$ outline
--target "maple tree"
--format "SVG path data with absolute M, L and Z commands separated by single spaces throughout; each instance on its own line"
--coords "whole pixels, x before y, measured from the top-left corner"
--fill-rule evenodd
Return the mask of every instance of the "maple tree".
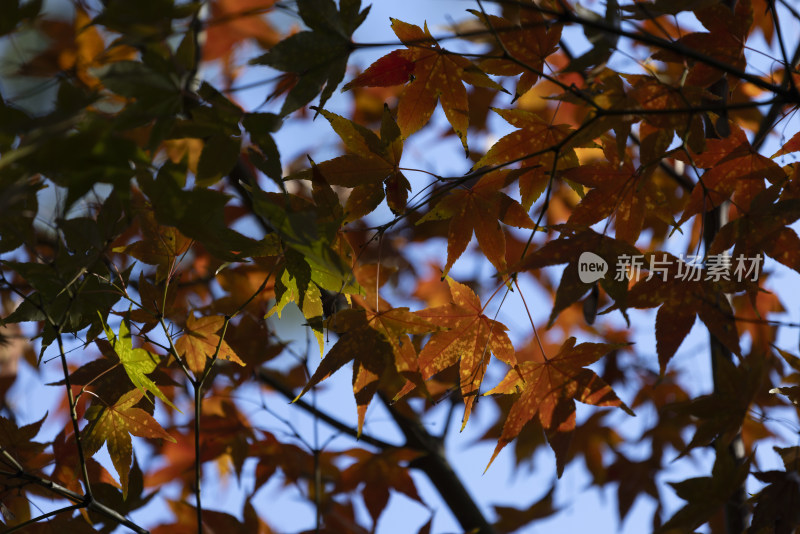
M 311 513 L 291 519 L 290 531 L 344 533 L 453 531 L 486 534 L 521 531 L 544 520 L 556 525 L 566 504 L 559 483 L 505 504 L 455 473 L 453 444 L 486 451 L 476 476 L 510 465 L 519 478 L 560 479 L 583 469 L 593 489 L 616 492 L 619 525 L 644 501 L 650 506 L 647 528 L 655 532 L 788 533 L 799 529 L 800 357 L 790 341 L 800 324 L 775 316 L 798 308 L 800 190 L 799 43 L 795 42 L 800 12 L 786 0 L 658 0 L 580 4 L 563 0 L 474 0 L 442 27 L 429 24 L 425 10 L 376 22 L 362 0 L 259 0 L 63 2 L 57 12 L 37 0 L 1 0 L 0 13 L 0 356 L 0 518 L 5 532 L 283 532 L 287 518 L 262 495 L 270 490 L 300 498 Z M 418 520 L 387 526 L 396 493 L 417 504 Z M 33 399 L 22 368 L 57 401 Z M 245 489 L 234 509 L 220 501 L 233 483 Z M 379 43 L 360 37 L 366 26 L 384 37 Z M 342 376 L 353 395 L 336 392 Z M 465 434 L 449 435 L 451 422 Z

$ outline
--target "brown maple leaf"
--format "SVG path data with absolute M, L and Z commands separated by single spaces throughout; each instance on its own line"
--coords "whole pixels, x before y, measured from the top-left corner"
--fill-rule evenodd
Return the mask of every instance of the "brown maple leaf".
M 737 463 L 730 454 L 722 452 L 724 445 L 720 443 L 716 446 L 717 452 L 715 462 L 710 476 L 692 478 L 679 482 L 669 483 L 679 497 L 687 502 L 684 507 L 679 510 L 666 522 L 659 528 L 655 530 L 656 534 L 666 534 L 674 532 L 691 532 L 704 523 L 721 508 L 725 505 L 732 494 L 744 483 L 749 473 L 752 456 L 747 458 L 741 463 Z
M 597 222 L 613 215 L 615 219 L 616 237 L 633 245 L 637 240 L 643 226 L 645 215 L 653 212 L 666 202 L 664 195 L 651 180 L 652 173 L 635 169 L 629 161 L 618 166 L 605 163 L 591 163 L 567 170 L 561 175 L 564 178 L 593 188 L 581 200 L 572 212 L 568 224 L 586 228 Z M 663 214 L 670 220 L 669 214 Z
M 689 264 L 667 253 L 657 252 L 645 255 L 647 265 L 651 265 L 651 273 L 637 282 L 628 292 L 627 305 L 636 308 L 648 308 L 660 306 L 655 323 L 656 345 L 661 373 L 665 372 L 667 364 L 691 329 L 698 315 L 712 334 L 733 353 L 740 354 L 739 336 L 733 316 L 733 311 L 724 293 L 742 289 L 738 284 L 724 278 L 731 278 L 729 271 L 717 278 L 698 265 Z
M 737 367 L 729 358 L 715 356 L 714 366 L 718 385 L 713 393 L 670 405 L 669 409 L 679 415 L 690 415 L 695 421 L 696 431 L 690 442 L 680 453 L 679 457 L 686 455 L 694 448 L 707 446 L 716 443 L 727 445 L 731 443 L 735 437 L 741 433 L 742 425 L 757 394 L 763 390 L 764 383 L 769 371 L 764 364 L 764 355 L 751 353 L 741 360 L 741 364 Z
M 483 157 L 472 168 L 478 168 L 488 165 L 498 165 L 523 160 L 525 168 L 537 165 L 542 165 L 549 170 L 552 163 L 552 154 L 558 149 L 573 130 L 570 126 L 563 124 L 554 125 L 542 118 L 536 113 L 520 109 L 513 109 L 507 110 L 492 108 L 495 112 L 512 125 L 520 130 L 507 134 L 495 143 Z M 562 147 L 559 153 L 559 165 L 573 166 L 577 164 L 577 158 L 573 150 Z M 545 158 L 549 154 L 549 159 Z
M 348 456 L 352 457 L 357 461 L 341 473 L 341 490 L 346 491 L 354 491 L 360 488 L 365 505 L 375 525 L 389 502 L 390 489 L 401 493 L 418 502 L 423 503 L 406 466 L 402 466 L 420 456 L 420 451 L 405 449 L 396 449 L 384 451 L 377 454 L 361 449 L 354 449 L 346 452 Z
M 155 214 L 151 206 L 146 206 L 137 213 L 142 233 L 142 240 L 133 243 L 123 247 L 115 247 L 113 251 L 129 255 L 145 263 L 157 266 L 156 282 L 160 282 L 167 278 L 174 267 L 176 258 L 183 254 L 190 246 L 191 240 L 187 238 L 176 228 L 172 226 L 165 226 L 158 224 Z
M 575 230 L 565 226 L 553 227 L 561 232 L 561 236 L 546 243 L 540 248 L 522 258 L 511 270 L 515 272 L 526 270 L 539 269 L 543 267 L 567 263 L 556 293 L 554 306 L 551 311 L 548 327 L 552 326 L 560 313 L 583 296 L 592 288 L 593 284 L 584 282 L 580 279 L 579 264 L 583 253 L 590 252 L 602 258 L 609 270 L 597 283 L 615 300 L 615 309 L 620 309 L 625 316 L 628 287 L 628 275 L 621 276 L 613 271 L 622 259 L 641 255 L 637 248 L 624 241 L 599 234 L 590 229 Z
M 338 312 L 328 320 L 327 327 L 340 335 L 339 339 L 324 357 L 321 363 L 295 400 L 298 399 L 314 386 L 353 360 L 353 389 L 358 411 L 358 432 L 361 432 L 367 408 L 382 381 L 387 377 L 387 372 L 394 370 L 400 373 L 416 371 L 416 365 L 414 359 L 416 355 L 407 333 L 425 333 L 436 329 L 436 325 L 409 312 L 407 308 L 396 308 L 377 313 L 372 310 L 348 309 Z
M 411 186 L 399 168 L 403 150 L 403 141 L 400 130 L 388 108 L 384 106 L 380 137 L 371 130 L 345 118 L 325 110 L 319 110 L 340 137 L 350 153 L 318 164 L 314 168 L 293 175 L 290 179 L 312 179 L 313 173 L 318 173 L 317 181 L 323 180 L 330 185 L 352 188 L 345 206 L 345 221 L 354 221 L 366 215 L 375 209 L 385 197 L 392 212 L 398 214 L 404 211 Z
M 569 446 L 575 426 L 575 401 L 601 406 L 618 406 L 631 415 L 635 415 L 617 396 L 611 387 L 591 370 L 586 367 L 622 345 L 583 343 L 576 346 L 576 338 L 570 337 L 555 356 L 542 362 L 527 361 L 520 364 L 518 369 L 510 371 L 497 387 L 489 391 L 486 395 L 520 393 L 510 411 L 501 436 L 487 467 L 491 464 L 499 452 L 518 435 L 527 422 L 537 417 L 545 431 L 548 441 L 556 456 L 557 472 L 560 478 L 565 466 Z
M 698 167 L 707 169 L 692 191 L 690 199 L 678 224 L 682 224 L 696 214 L 712 210 L 733 195 L 733 203 L 742 211 L 748 211 L 753 200 L 758 194 L 765 190 L 764 179 L 774 182 L 781 181 L 787 177 L 785 171 L 771 159 L 761 155 L 752 147 L 743 130 L 737 125 L 732 123 L 730 136 L 722 139 L 709 139 L 706 144 L 706 150 L 700 154 L 691 154 L 691 158 L 677 155 Z
M 756 259 L 760 256 L 762 262 L 764 253 L 792 269 L 800 272 L 800 238 L 790 225 L 800 218 L 800 198 L 777 199 L 779 187 L 772 186 L 755 197 L 749 206 L 749 210 L 722 227 L 716 235 L 709 250 L 709 254 L 720 254 L 733 247 L 732 258 Z
M 561 32 L 561 25 L 550 25 L 536 9 L 520 9 L 518 23 L 498 16 L 484 14 L 475 10 L 468 10 L 496 35 L 503 48 L 512 57 L 490 58 L 482 60 L 479 65 L 487 73 L 504 76 L 514 76 L 521 75 L 516 85 L 515 99 L 527 92 L 537 81 L 543 68 L 545 59 L 557 50 Z

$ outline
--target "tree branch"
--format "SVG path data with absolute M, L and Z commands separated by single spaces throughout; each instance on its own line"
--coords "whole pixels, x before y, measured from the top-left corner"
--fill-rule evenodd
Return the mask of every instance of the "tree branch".
M 433 484 L 465 532 L 473 532 L 477 534 L 494 534 L 495 530 L 483 515 L 478 506 L 458 476 L 453 470 L 444 455 L 442 441 L 431 435 L 419 421 L 408 418 L 394 407 L 382 394 L 381 398 L 406 439 L 406 446 L 424 452 L 423 456 L 411 462 L 410 466 L 419 469 L 425 473 Z
M 743 483 L 735 489 L 724 505 L 725 527 L 727 534 L 741 534 L 746 528 L 748 511 L 746 505 L 746 489 Z M 712 210 L 705 213 L 703 220 L 704 245 L 706 257 L 708 257 L 712 244 L 719 231 L 727 222 L 727 212 L 730 202 L 724 202 Z M 722 378 L 719 373 L 719 362 L 723 360 L 732 360 L 732 355 L 728 348 L 708 329 L 710 346 L 711 364 L 715 394 L 720 390 Z M 737 466 L 741 465 L 744 461 L 744 447 L 740 430 L 724 452 L 718 448 L 718 454 L 728 454 Z M 731 134 L 727 114 L 720 115 L 717 124 L 724 127 L 715 129 L 709 116 L 705 114 L 706 124 L 706 137 L 711 138 L 717 137 L 715 131 L 720 131 L 724 137 Z M 724 76 L 709 89 L 725 103 L 728 99 L 728 86 L 727 77 Z M 737 0 L 724 0 L 724 4 L 733 11 Z M 726 294 L 719 298 L 727 299 L 730 306 L 730 296 Z
M 397 448 L 400 447 L 362 432 L 360 436 L 355 428 L 333 417 L 319 409 L 314 407 L 303 399 L 298 399 L 294 401 L 296 394 L 284 384 L 277 380 L 262 369 L 256 372 L 256 376 L 259 381 L 273 389 L 297 406 L 335 429 L 356 439 L 360 442 L 368 444 L 383 450 Z
M 126 518 L 115 510 L 99 502 L 93 497 L 89 495 L 83 496 L 51 480 L 34 475 L 23 470 L 15 472 L 0 471 L 0 474 L 10 479 L 20 479 L 47 489 L 57 495 L 78 505 L 78 508 L 84 508 L 98 513 L 122 525 L 139 534 L 149 534 L 149 531 Z

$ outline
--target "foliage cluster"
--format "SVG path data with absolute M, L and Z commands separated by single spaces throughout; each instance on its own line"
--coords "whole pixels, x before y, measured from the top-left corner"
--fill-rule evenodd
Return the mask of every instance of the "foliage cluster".
M 455 407 L 464 429 L 479 410 L 496 417 L 482 438 L 496 445 L 485 469 L 509 446 L 519 467 L 549 446 L 559 478 L 569 464 L 584 462 L 594 486 L 615 488 L 621 520 L 641 495 L 655 503 L 651 529 L 660 533 L 693 531 L 705 524 L 713 532 L 790 533 L 800 526 L 800 446 L 755 449 L 780 442 L 779 418 L 798 431 L 800 358 L 778 344 L 778 334 L 799 327 L 770 317 L 785 310 L 772 273 L 800 270 L 800 167 L 790 162 L 800 147 L 800 133 L 784 140 L 785 122 L 800 105 L 797 32 L 800 15 L 790 2 L 769 0 L 608 1 L 587 7 L 564 0 L 475 0 L 447 33 L 432 32 L 423 21 L 391 20 L 388 44 L 362 43 L 352 37 L 370 16 L 362 0 L 256 0 L 75 2 L 65 19 L 44 12 L 41 1 L 2 0 L 0 46 L 12 78 L 34 80 L 53 101 L 32 109 L 20 94 L 0 96 L 0 503 L 7 532 L 148 531 L 131 518 L 164 499 L 163 485 L 178 490 L 166 500 L 174 518 L 147 526 L 151 532 L 273 532 L 269 509 L 254 507 L 255 491 L 276 479 L 300 492 L 317 513 L 307 532 L 373 533 L 393 491 L 422 502 L 411 471 L 425 473 L 465 532 L 514 532 L 558 512 L 552 492 L 522 509 L 499 505 L 488 518 L 450 466 L 442 442 L 423 422 L 442 403 Z M 254 384 L 354 441 L 343 450 L 257 425 L 237 394 Z M 22 358 L 38 373 L 58 365 L 62 403 L 35 423 L 21 424 L 14 411 L 16 369 Z M 340 155 L 323 159 L 297 139 L 303 158 L 291 162 L 277 150 L 281 129 L 315 119 L 341 140 Z M 255 465 L 253 491 L 235 512 L 210 511 L 202 468 L 215 464 L 224 478 L 241 478 L 246 464 Z M 314 390 L 333 374 L 351 372 L 357 422 L 353 426 L 315 401 Z M 714 386 L 699 396 L 688 387 L 692 373 L 672 360 L 696 323 L 709 334 L 709 350 L 694 355 L 691 367 L 711 366 Z M 463 149 L 463 156 L 428 167 L 407 148 L 426 133 Z M 660 488 L 657 477 L 708 447 L 716 453 L 707 473 Z M 286 342 L 274 325 L 289 305 L 301 311 L 309 343 Z M 383 404 L 404 440 L 396 444 L 364 424 L 371 404 Z M 250 110 L 236 97 L 256 72 L 267 73 L 264 104 Z M 499 319 L 510 306 L 526 312 L 529 329 L 513 332 Z M 634 345 L 636 326 L 654 317 L 655 346 Z M 619 430 L 623 414 L 650 414 L 635 436 Z M 379 46 L 387 52 L 361 72 L 354 71 L 356 55 Z M 425 272 L 419 256 L 447 242 L 435 273 Z M 606 268 L 605 276 L 586 278 L 587 255 Z M 613 409 L 576 417 L 576 402 Z M 664 505 L 673 490 L 686 503 L 677 510 Z M 528 309 L 545 304 L 550 312 L 544 321 Z M 471 262 L 492 275 L 464 275 Z M 766 155 L 765 142 L 779 138 L 781 148 Z M 647 443 L 647 454 L 632 454 L 629 444 Z M 142 469 L 141 456 L 164 460 Z M 60 420 L 57 433 L 39 435 Z M 105 447 L 111 464 L 96 458 Z M 418 532 L 434 530 L 432 517 Z M 570 43 L 589 43 L 580 54 Z

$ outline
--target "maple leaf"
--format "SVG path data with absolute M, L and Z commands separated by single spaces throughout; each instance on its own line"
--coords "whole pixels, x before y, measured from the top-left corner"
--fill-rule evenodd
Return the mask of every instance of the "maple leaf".
M 525 160 L 522 166 L 527 167 L 542 165 L 549 169 L 552 164 L 552 154 L 549 159 L 542 157 L 559 149 L 559 163 L 560 167 L 577 165 L 577 159 L 573 149 L 561 146 L 573 130 L 570 126 L 564 124 L 554 125 L 533 112 L 520 109 L 513 109 L 507 110 L 491 108 L 499 115 L 510 124 L 520 130 L 507 134 L 492 145 L 489 150 L 472 168 L 476 169 L 488 165 L 496 165 Z
M 800 523 L 800 484 L 798 484 L 798 475 L 790 466 L 786 466 L 786 471 L 773 470 L 764 472 L 752 473 L 759 481 L 767 485 L 751 498 L 750 502 L 755 503 L 750 531 L 755 532 L 773 532 L 777 534 L 792 534 Z
M 724 444 L 718 444 L 716 458 L 710 477 L 697 477 L 678 482 L 669 482 L 681 499 L 688 501 L 686 505 L 677 512 L 655 532 L 659 534 L 677 531 L 683 532 L 692 531 L 705 522 L 724 505 L 731 495 L 741 487 L 748 475 L 752 458 L 748 457 L 741 465 L 737 465 L 731 454 L 724 453 Z
M 714 367 L 718 376 L 717 387 L 713 393 L 671 405 L 667 408 L 679 415 L 689 415 L 696 419 L 696 431 L 690 443 L 679 453 L 683 456 L 693 448 L 700 446 L 707 446 L 713 443 L 730 444 L 740 432 L 751 405 L 757 395 L 763 388 L 764 380 L 768 371 L 764 364 L 763 355 L 750 354 L 743 358 L 739 368 L 729 359 L 715 355 Z
M 615 102 L 614 109 L 637 108 L 653 112 L 642 114 L 643 124 L 662 130 L 671 140 L 673 132 L 686 141 L 687 145 L 694 151 L 702 151 L 706 141 L 702 118 L 699 114 L 677 113 L 663 113 L 664 110 L 703 106 L 704 100 L 714 99 L 713 95 L 699 87 L 693 85 L 674 87 L 648 75 L 625 74 L 621 76 L 633 86 L 626 99 L 620 99 Z
M 468 155 L 467 132 L 469 124 L 467 92 L 462 82 L 475 86 L 490 87 L 502 90 L 502 88 L 466 59 L 460 55 L 442 49 L 427 29 L 392 18 L 392 29 L 400 40 L 408 47 L 404 50 L 396 50 L 378 60 L 359 76 L 344 86 L 343 90 L 355 87 L 396 85 L 409 82 L 399 100 L 397 121 L 404 139 L 416 132 L 430 121 L 438 99 L 447 118 Z
M 655 322 L 656 345 L 661 373 L 665 372 L 667 364 L 691 329 L 697 314 L 713 335 L 734 354 L 740 354 L 739 337 L 731 306 L 724 293 L 742 289 L 734 282 L 727 282 L 721 277 L 717 280 L 709 276 L 706 270 L 697 265 L 691 265 L 667 253 L 658 252 L 645 255 L 647 259 L 646 265 L 655 266 L 648 277 L 644 277 L 631 288 L 627 297 L 627 305 L 636 308 L 647 308 L 659 306 Z
M 779 186 L 772 186 L 756 196 L 750 205 L 750 209 L 721 228 L 716 235 L 709 249 L 709 254 L 720 254 L 733 247 L 732 258 L 758 259 L 762 252 L 795 271 L 800 271 L 800 239 L 795 231 L 789 225 L 800 219 L 800 199 L 792 198 L 777 200 Z
M 320 288 L 317 284 L 312 281 L 313 276 L 311 267 L 304 257 L 300 255 L 292 249 L 287 248 L 284 255 L 285 265 L 275 285 L 275 304 L 267 313 L 265 317 L 268 318 L 276 313 L 280 319 L 283 310 L 289 302 L 294 302 L 305 317 L 317 340 L 320 350 L 320 357 L 324 351 L 324 342 L 322 328 L 322 320 L 324 313 Z
M 33 441 L 33 438 L 38 434 L 41 427 L 47 417 L 46 413 L 40 420 L 20 427 L 13 421 L 0 416 L 0 451 L 7 451 L 18 462 L 24 466 L 34 461 L 38 455 L 42 453 L 46 448 L 45 444 Z
M 128 478 L 132 457 L 132 445 L 130 435 L 148 438 L 160 438 L 173 442 L 177 441 L 166 432 L 150 414 L 135 406 L 145 395 L 140 389 L 134 389 L 121 396 L 114 405 L 106 406 L 95 404 L 88 409 L 84 417 L 91 422 L 82 430 L 82 439 L 87 455 L 94 455 L 106 442 L 113 465 L 119 475 L 124 497 L 127 497 L 128 487 Z
M 291 253 L 300 258 L 297 264 L 297 269 L 310 270 L 310 278 L 322 288 L 334 292 L 357 293 L 362 289 L 356 284 L 350 267 L 347 263 L 348 255 L 352 252 L 338 235 L 341 220 L 336 220 L 330 209 L 333 205 L 329 199 L 320 204 L 325 210 L 298 196 L 267 192 L 255 188 L 251 191 L 254 210 L 271 229 L 279 236 L 284 246 L 284 255 L 291 249 Z M 318 190 L 314 194 L 318 202 L 320 198 L 331 199 L 330 195 L 320 195 Z M 323 182 L 321 178 L 316 176 L 314 188 L 321 187 Z M 305 263 L 307 267 L 301 267 L 299 263 Z
M 414 350 L 406 332 L 424 333 L 436 329 L 435 325 L 409 312 L 407 308 L 397 308 L 378 313 L 355 309 L 342 310 L 331 317 L 327 322 L 328 328 L 340 334 L 340 338 L 326 355 L 295 401 L 313 387 L 349 362 L 353 361 L 353 390 L 357 405 L 358 417 L 358 432 L 361 432 L 367 408 L 386 372 L 394 367 L 397 372 L 406 372 L 414 369 Z
M 419 220 L 417 224 L 439 219 L 450 219 L 448 233 L 447 262 L 441 276 L 446 276 L 453 264 L 466 249 L 474 233 L 485 256 L 501 274 L 507 272 L 505 236 L 498 221 L 520 228 L 533 228 L 534 224 L 520 204 L 499 190 L 508 183 L 509 171 L 499 171 L 485 175 L 479 182 L 469 189 L 456 189 L 439 202 L 431 211 Z
M 617 396 L 611 387 L 591 370 L 586 367 L 622 345 L 595 343 L 582 343 L 576 346 L 576 338 L 570 337 L 562 346 L 556 355 L 542 362 L 527 361 L 520 364 L 518 369 L 511 370 L 497 387 L 484 395 L 520 393 L 509 413 L 500 438 L 487 467 L 488 468 L 501 450 L 519 434 L 525 424 L 534 417 L 538 418 L 546 434 L 548 441 L 556 456 L 558 477 L 562 475 L 572 434 L 575 428 L 575 400 L 598 406 L 618 406 L 630 415 L 635 415 Z
M 79 7 L 75 11 L 73 24 L 54 20 L 39 20 L 40 29 L 50 42 L 49 47 L 20 66 L 19 74 L 30 76 L 42 76 L 51 77 L 70 70 L 80 83 L 91 89 L 100 89 L 101 85 L 96 77 L 97 73 L 96 69 L 108 63 L 134 57 L 136 53 L 134 49 L 125 45 L 106 48 L 102 34 L 92 22 L 91 18 L 84 9 Z M 37 8 L 34 3 L 33 10 L 38 11 L 41 6 Z
M 582 146 L 593 146 L 593 139 L 577 139 L 580 135 L 568 125 L 561 124 L 553 125 L 551 121 L 546 121 L 536 113 L 520 109 L 507 110 L 492 108 L 493 111 L 519 130 L 505 135 L 492 145 L 487 153 L 473 166 L 473 170 L 492 165 L 498 166 L 519 162 L 521 167 L 513 171 L 511 177 L 518 179 L 522 205 L 528 211 L 533 203 L 546 189 L 551 179 L 551 175 L 554 169 L 567 169 L 578 165 L 578 159 L 573 147 Z
M 577 230 L 564 226 L 555 226 L 561 233 L 561 237 L 549 241 L 538 249 L 523 258 L 510 269 L 515 272 L 542 268 L 547 266 L 567 263 L 556 291 L 555 301 L 547 326 L 552 326 L 560 313 L 592 289 L 593 283 L 583 282 L 580 278 L 578 265 L 582 254 L 588 252 L 595 254 L 604 260 L 609 269 L 619 264 L 621 258 L 637 256 L 641 254 L 636 247 L 624 241 L 599 234 L 590 229 Z M 619 277 L 614 273 L 607 273 L 596 282 L 615 300 L 615 308 L 620 310 L 627 319 L 626 313 L 628 288 L 628 276 Z
M 210 3 L 211 12 L 207 23 L 207 37 L 203 41 L 202 57 L 206 60 L 212 60 L 223 59 L 226 75 L 234 77 L 237 69 L 231 63 L 232 56 L 236 47 L 246 39 L 253 39 L 264 49 L 272 48 L 280 39 L 278 32 L 272 27 L 262 15 L 271 9 L 276 0 L 215 0 Z
M 494 529 L 499 532 L 515 532 L 535 521 L 555 514 L 558 510 L 553 503 L 554 499 L 555 487 L 552 487 L 542 498 L 528 506 L 524 506 L 520 508 L 508 506 L 503 506 L 493 505 L 494 511 L 498 519 L 493 525 Z
M 616 453 L 616 460 L 607 468 L 607 481 L 618 481 L 617 495 L 618 505 L 618 514 L 620 521 L 624 520 L 639 495 L 646 494 L 656 500 L 660 498 L 658 488 L 656 484 L 656 476 L 661 466 L 661 456 L 654 456 L 642 461 L 632 461 L 620 453 Z
M 504 324 L 490 319 L 485 315 L 479 299 L 470 288 L 447 277 L 452 300 L 451 304 L 421 310 L 415 313 L 445 330 L 434 333 L 419 353 L 419 368 L 424 380 L 457 363 L 459 364 L 460 390 L 466 407 L 462 421 L 462 430 L 466 425 L 486 371 L 491 354 L 513 368 L 517 365 L 514 348 L 506 333 L 507 328 Z
M 297 73 L 296 84 L 289 92 L 281 110 L 281 115 L 285 116 L 307 104 L 319 93 L 321 109 L 343 78 L 350 53 L 355 49 L 351 40 L 352 33 L 359 27 L 366 17 L 370 8 L 360 10 L 361 0 L 341 1 L 338 11 L 333 0 L 297 0 L 298 14 L 312 31 L 303 31 L 290 36 L 272 47 L 267 53 L 250 61 L 250 63 L 266 65 L 285 72 Z
M 661 207 L 661 215 L 671 223 L 671 216 L 663 210 L 666 199 L 664 194 L 652 181 L 652 172 L 642 172 L 642 168 L 637 171 L 629 161 L 618 166 L 607 163 L 589 163 L 563 172 L 561 176 L 565 179 L 594 188 L 581 199 L 569 219 L 568 224 L 583 227 L 588 227 L 597 222 L 613 215 L 615 219 L 616 237 L 631 244 L 635 244 L 640 234 L 646 214 L 651 214 Z
M 561 25 L 550 25 L 536 9 L 520 9 L 518 22 L 494 15 L 488 15 L 472 9 L 467 10 L 480 19 L 482 23 L 496 35 L 503 48 L 511 57 L 489 58 L 482 60 L 479 64 L 482 70 L 490 74 L 505 76 L 520 76 L 516 85 L 515 99 L 527 92 L 536 83 L 543 68 L 545 59 L 557 50 L 561 32 Z
M 775 347 L 776 352 L 783 358 L 790 367 L 793 372 L 784 378 L 784 382 L 798 383 L 800 376 L 800 358 L 784 350 Z M 792 386 L 776 387 L 770 390 L 770 394 L 780 394 L 784 395 L 795 405 L 800 405 L 800 386 Z
M 780 156 L 785 155 L 791 153 L 800 151 L 800 132 L 797 132 L 776 152 L 771 156 L 771 159 L 774 159 Z
M 739 69 L 744 69 L 747 63 L 744 54 L 744 45 L 750 27 L 753 21 L 753 9 L 750 1 L 736 2 L 734 10 L 719 2 L 706 6 L 693 4 L 695 15 L 708 32 L 693 32 L 682 36 L 677 40 L 677 44 L 718 60 Z M 682 85 L 693 87 L 706 87 L 717 81 L 723 75 L 722 71 L 703 62 L 691 60 Z M 685 66 L 687 61 L 684 55 L 666 49 L 662 49 L 652 56 L 659 61 L 680 63 Z
M 142 393 L 149 400 L 145 392 L 149 391 L 170 406 L 179 411 L 177 407 L 173 404 L 147 375 L 153 372 L 158 364 L 157 357 L 142 348 L 133 349 L 130 330 L 124 319 L 120 324 L 118 336 L 114 333 L 112 329 L 103 322 L 103 327 L 107 337 L 131 381 Z
M 355 463 L 343 471 L 341 475 L 341 489 L 345 491 L 355 491 L 358 487 L 375 526 L 389 501 L 390 489 L 399 492 L 416 501 L 422 503 L 414 482 L 409 473 L 408 468 L 400 465 L 411 461 L 420 456 L 420 452 L 408 449 L 399 449 L 384 451 L 377 454 L 361 449 L 353 449 L 345 454 L 356 459 Z
M 764 179 L 774 182 L 786 179 L 786 173 L 780 166 L 769 158 L 761 155 L 752 147 L 743 130 L 737 124 L 732 124 L 730 136 L 722 139 L 709 139 L 706 143 L 706 150 L 700 154 L 692 154 L 690 159 L 677 153 L 676 157 L 688 160 L 698 167 L 708 169 L 703 175 L 693 189 L 683 214 L 678 224 L 682 224 L 696 214 L 712 210 L 733 195 L 733 201 L 741 211 L 748 211 L 752 200 L 761 192 L 765 190 Z
M 139 218 L 142 234 L 142 239 L 124 247 L 117 247 L 112 251 L 127 254 L 145 263 L 157 266 L 156 279 L 157 283 L 168 277 L 170 271 L 174 266 L 174 260 L 189 248 L 191 241 L 180 233 L 178 229 L 172 226 L 163 226 L 159 225 L 151 207 L 142 208 L 139 214 Z
M 209 316 L 196 319 L 193 315 L 189 315 L 186 324 L 186 329 L 184 333 L 175 343 L 175 348 L 180 356 L 184 357 L 190 370 L 196 373 L 204 372 L 207 362 L 207 358 L 218 358 L 234 362 L 242 366 L 245 365 L 225 340 L 220 338 L 216 333 L 223 327 L 225 321 L 222 316 Z
M 363 217 L 375 209 L 385 197 L 392 212 L 398 215 L 404 211 L 411 186 L 399 168 L 403 147 L 403 140 L 399 129 L 387 106 L 384 107 L 380 132 L 380 137 L 370 130 L 348 119 L 324 110 L 318 110 L 330 123 L 343 142 L 350 153 L 318 164 L 313 168 L 289 177 L 289 179 L 307 179 L 311 178 L 324 181 L 331 185 L 353 188 L 345 206 L 345 222 L 353 221 Z
M 404 307 L 394 308 L 380 298 L 377 311 L 371 304 L 370 293 L 365 297 L 353 296 L 353 302 L 365 310 L 367 323 L 386 338 L 393 348 L 395 368 L 401 373 L 417 371 L 416 353 L 409 336 L 414 335 L 422 335 L 439 329 L 436 325 Z

